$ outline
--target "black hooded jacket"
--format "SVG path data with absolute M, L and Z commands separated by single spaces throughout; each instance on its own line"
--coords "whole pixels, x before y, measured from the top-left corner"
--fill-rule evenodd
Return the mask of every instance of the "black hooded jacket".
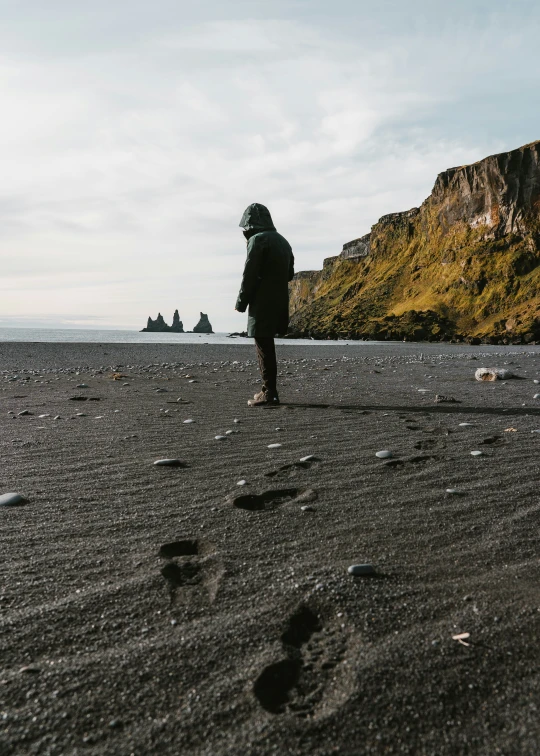
M 236 305 L 237 311 L 244 312 L 248 307 L 248 337 L 268 337 L 286 333 L 289 319 L 289 310 L 288 283 L 294 276 L 294 258 L 291 247 L 287 240 L 276 231 L 270 213 L 264 205 L 255 202 L 246 209 L 239 224 L 248 239 L 246 264 Z

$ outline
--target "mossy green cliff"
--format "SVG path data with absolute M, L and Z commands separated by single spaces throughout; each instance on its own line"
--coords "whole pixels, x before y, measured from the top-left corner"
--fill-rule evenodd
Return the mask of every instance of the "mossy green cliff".
M 290 285 L 292 335 L 309 335 L 322 338 L 333 337 L 427 340 L 478 340 L 496 343 L 540 343 L 540 140 L 515 150 L 489 157 L 472 165 L 449 169 L 438 176 L 431 194 L 419 208 L 384 216 L 371 228 L 371 233 L 345 245 L 341 255 L 324 260 L 323 270 L 297 273 Z

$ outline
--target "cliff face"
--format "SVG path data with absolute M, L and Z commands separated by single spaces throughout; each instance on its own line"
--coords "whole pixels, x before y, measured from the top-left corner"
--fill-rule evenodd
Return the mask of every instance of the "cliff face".
M 512 151 L 489 157 L 472 165 L 449 169 L 438 176 L 431 194 L 420 208 L 384 216 L 372 227 L 370 234 L 345 244 L 341 255 L 325 260 L 322 271 L 298 273 L 290 284 L 292 332 L 325 337 L 438 339 L 473 338 L 493 341 L 540 342 L 540 141 Z

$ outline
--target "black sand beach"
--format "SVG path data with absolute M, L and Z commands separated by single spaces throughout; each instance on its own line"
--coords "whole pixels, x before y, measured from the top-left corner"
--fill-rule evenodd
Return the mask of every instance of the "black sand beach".
M 540 739 L 539 432 L 540 422 L 540 347 L 454 347 L 430 344 L 286 347 L 279 348 L 282 406 L 252 410 L 245 405 L 259 385 L 253 350 L 245 346 L 0 344 L 1 440 L 0 493 L 19 492 L 30 500 L 25 506 L 1 507 L 0 678 L 0 754 L 192 754 L 196 756 L 289 754 L 357 756 L 361 754 L 538 754 Z M 524 379 L 478 383 L 473 373 L 479 367 L 508 367 Z M 347 567 L 365 562 L 375 566 L 373 577 L 350 577 Z M 186 466 L 155 467 L 160 458 L 179 458 Z M 379 450 L 392 450 L 391 459 L 377 459 Z M 458 401 L 435 403 L 438 394 Z

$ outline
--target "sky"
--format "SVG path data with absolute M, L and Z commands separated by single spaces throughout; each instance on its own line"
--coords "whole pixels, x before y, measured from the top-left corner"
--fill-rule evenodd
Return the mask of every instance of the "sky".
M 245 206 L 255 201 L 268 205 L 277 228 L 292 244 L 298 270 L 320 269 L 324 258 L 338 254 L 345 242 L 365 234 L 381 215 L 416 207 L 429 195 L 438 172 L 540 139 L 540 3 L 527 1 L 427 0 L 272 0 L 151 0 L 0 0 L 0 326 L 140 329 L 160 311 L 170 324 L 176 307 L 187 331 L 197 323 L 201 311 L 207 313 L 216 332 L 244 330 L 247 317 L 233 311 L 247 250 L 238 224 Z

